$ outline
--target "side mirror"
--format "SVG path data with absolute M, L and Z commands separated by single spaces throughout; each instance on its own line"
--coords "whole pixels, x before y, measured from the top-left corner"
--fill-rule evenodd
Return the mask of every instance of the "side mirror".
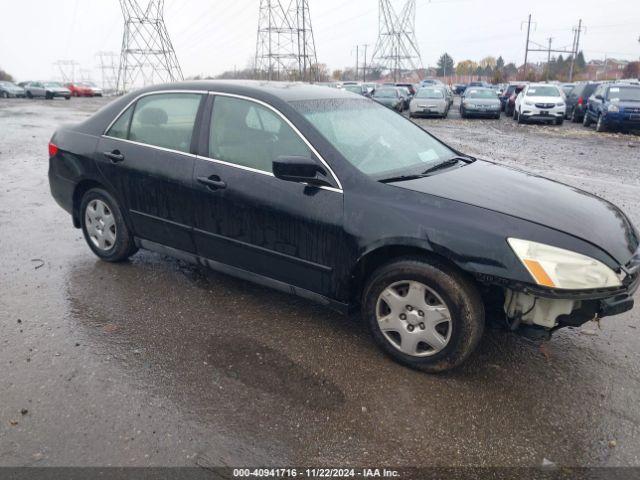
M 595 99 L 603 101 L 604 99 L 602 95 L 595 95 Z
M 301 156 L 279 156 L 273 163 L 273 173 L 276 178 L 286 181 L 304 183 L 316 186 L 332 186 L 326 179 L 326 171 L 320 165 L 310 158 Z

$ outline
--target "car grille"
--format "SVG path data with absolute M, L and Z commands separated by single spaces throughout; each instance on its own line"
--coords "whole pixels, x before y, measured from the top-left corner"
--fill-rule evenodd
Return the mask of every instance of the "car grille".
M 625 113 L 640 113 L 640 108 L 635 108 L 635 107 L 633 108 L 626 108 L 624 109 Z
M 545 109 L 549 109 L 554 107 L 556 105 L 552 103 L 538 103 L 534 105 L 538 108 Z

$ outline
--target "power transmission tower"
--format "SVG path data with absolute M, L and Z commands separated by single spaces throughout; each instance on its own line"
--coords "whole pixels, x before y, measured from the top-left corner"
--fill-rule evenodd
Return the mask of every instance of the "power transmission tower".
M 72 83 L 76 81 L 76 69 L 80 64 L 73 60 L 59 60 L 53 63 L 53 65 L 58 70 L 61 79 L 63 83 Z
M 415 32 L 416 0 L 406 0 L 399 16 L 391 0 L 379 0 L 379 33 L 371 64 L 376 65 L 386 72 L 392 72 L 395 82 L 407 71 L 415 72 L 422 67 L 422 61 Z
M 138 0 L 119 0 L 124 18 L 124 29 L 119 70 L 117 82 L 117 88 L 119 92 L 126 92 L 134 86 L 177 81 L 183 79 L 182 72 L 165 24 L 163 15 L 164 7 L 164 0 L 149 0 L 147 7 L 143 8 Z
M 255 70 L 258 77 L 273 80 L 295 79 L 305 81 L 316 81 L 318 75 L 316 50 L 309 8 L 308 0 L 261 0 L 259 10 L 259 21 L 257 35 L 255 65 Z
M 113 52 L 98 52 L 96 55 L 99 60 L 98 68 L 101 73 L 101 77 L 102 87 L 105 92 L 113 92 L 116 90 L 118 81 L 118 68 L 117 61 L 118 55 Z

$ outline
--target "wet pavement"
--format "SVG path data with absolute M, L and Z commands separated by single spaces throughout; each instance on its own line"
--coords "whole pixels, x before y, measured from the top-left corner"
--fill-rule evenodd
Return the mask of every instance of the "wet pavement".
M 640 466 L 640 310 L 583 327 L 558 333 L 544 349 L 502 331 L 488 331 L 478 351 L 463 368 L 443 376 L 431 376 L 398 366 L 378 351 L 358 318 L 345 318 L 314 304 L 152 253 L 140 252 L 128 264 L 111 265 L 96 260 L 68 216 L 50 197 L 47 176 L 47 143 L 57 125 L 83 119 L 108 100 L 74 99 L 54 101 L 0 100 L 0 466 L 70 466 L 321 465 L 332 466 L 540 466 L 544 459 L 568 466 Z M 420 120 L 430 131 L 465 152 L 543 174 L 602 195 L 621 207 L 640 225 L 640 137 L 620 134 L 599 134 L 568 123 L 561 127 L 516 124 L 510 120 L 462 120 L 454 113 L 449 120 Z

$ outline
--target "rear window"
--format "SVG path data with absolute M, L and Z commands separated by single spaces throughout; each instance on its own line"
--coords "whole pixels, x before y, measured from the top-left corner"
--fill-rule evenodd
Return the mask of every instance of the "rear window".
M 138 100 L 134 107 L 129 108 L 113 125 L 106 134 L 112 137 L 126 139 L 136 142 L 183 152 L 188 152 L 190 148 L 196 117 L 202 96 L 199 94 L 177 93 L 175 94 L 165 94 L 149 95 Z

